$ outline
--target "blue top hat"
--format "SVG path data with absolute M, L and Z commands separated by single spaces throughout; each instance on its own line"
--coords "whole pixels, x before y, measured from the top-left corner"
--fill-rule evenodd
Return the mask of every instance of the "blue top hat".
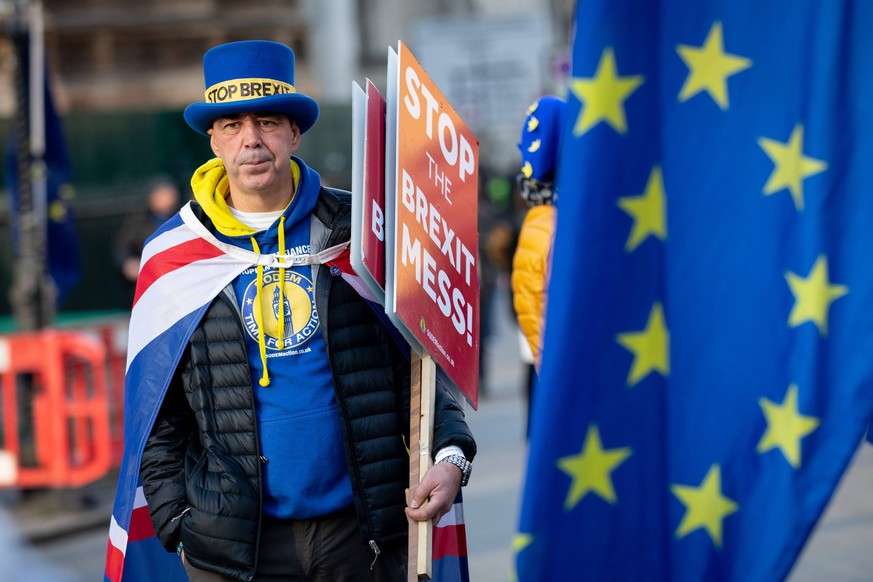
M 526 178 L 535 180 L 539 182 L 553 182 L 561 140 L 562 121 L 564 117 L 565 101 L 557 97 L 551 96 L 543 96 L 529 109 L 521 133 L 521 137 L 518 146 L 522 156 L 522 175 Z
M 265 112 L 286 114 L 297 123 L 302 134 L 313 126 L 319 115 L 319 107 L 316 101 L 310 97 L 296 92 L 294 85 L 295 56 L 290 48 L 280 43 L 269 41 L 241 41 L 219 45 L 206 52 L 203 59 L 205 86 L 205 102 L 193 103 L 186 108 L 183 115 L 190 127 L 205 135 L 214 120 L 222 115 L 250 112 Z

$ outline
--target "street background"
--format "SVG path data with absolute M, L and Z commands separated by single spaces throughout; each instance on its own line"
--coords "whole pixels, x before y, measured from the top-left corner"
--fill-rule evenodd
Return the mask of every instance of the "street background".
M 479 447 L 470 484 L 464 491 L 464 505 L 467 528 L 470 574 L 472 582 L 502 582 L 510 579 L 512 564 L 511 542 L 517 528 L 526 454 L 525 428 L 527 403 L 524 394 L 524 367 L 519 358 L 518 330 L 511 316 L 506 279 L 499 279 L 494 304 L 494 333 L 486 345 L 486 389 L 478 411 L 468 411 L 468 419 Z M 3 576 L 5 572 L 28 573 L 27 582 L 87 582 L 101 580 L 114 487 L 110 479 L 77 492 L 37 496 L 27 500 L 5 498 L 20 533 L 29 540 L 24 548 L 17 547 L 8 536 L 0 540 L 0 580 L 20 578 Z M 864 444 L 790 577 L 788 582 L 865 582 L 873 579 L 873 500 L 869 492 L 873 477 L 873 447 Z M 42 574 L 36 566 L 39 560 L 58 570 Z M 12 564 L 22 564 L 20 570 L 10 570 Z M 70 507 L 80 505 L 74 512 Z

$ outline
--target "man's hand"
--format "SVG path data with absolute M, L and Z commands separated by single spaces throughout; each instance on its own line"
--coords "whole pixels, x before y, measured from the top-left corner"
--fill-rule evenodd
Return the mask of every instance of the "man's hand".
M 429 469 L 422 478 L 418 486 L 412 490 L 406 510 L 406 514 L 409 519 L 416 521 L 424 521 L 433 518 L 433 526 L 437 525 L 441 517 L 447 513 L 451 508 L 459 490 L 462 477 L 461 469 L 447 461 L 436 464 Z

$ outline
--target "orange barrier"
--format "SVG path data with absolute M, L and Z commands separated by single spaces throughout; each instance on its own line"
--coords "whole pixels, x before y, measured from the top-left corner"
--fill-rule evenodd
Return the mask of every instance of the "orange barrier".
M 106 357 L 105 362 L 107 377 L 107 384 L 109 407 L 111 453 L 113 467 L 120 467 L 123 451 L 123 424 L 124 390 L 129 319 L 125 317 L 117 317 L 76 327 L 77 331 L 84 333 L 96 340 L 104 347 Z
M 102 326 L 97 329 L 101 342 L 106 350 L 106 362 L 108 377 L 109 408 L 110 418 L 110 432 L 113 467 L 120 467 L 123 450 L 123 412 L 128 330 L 127 321 L 112 325 Z
M 105 476 L 112 463 L 109 403 L 106 377 L 107 353 L 103 344 L 82 333 L 49 329 L 44 331 L 0 336 L 0 405 L 2 409 L 2 450 L 0 454 L 0 487 L 32 488 L 37 487 L 74 487 L 83 485 Z

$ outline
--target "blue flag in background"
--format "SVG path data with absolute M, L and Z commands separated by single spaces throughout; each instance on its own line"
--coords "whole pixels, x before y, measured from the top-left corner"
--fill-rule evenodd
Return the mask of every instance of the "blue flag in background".
M 60 306 L 81 279 L 82 267 L 74 221 L 70 204 L 73 196 L 72 181 L 72 166 L 63 130 L 62 122 L 55 107 L 50 88 L 50 81 L 46 72 L 44 84 L 45 146 L 44 158 L 46 166 L 46 268 L 57 289 L 57 302 Z M 19 175 L 16 161 L 18 145 L 14 128 L 10 129 L 5 170 L 7 185 L 12 196 L 11 207 L 14 213 L 19 212 Z M 29 58 L 25 51 L 20 65 L 25 72 L 24 86 L 29 88 Z M 17 232 L 15 234 L 15 245 L 19 245 Z
M 865 434 L 873 406 L 873 47 L 869 35 L 873 4 L 865 0 L 768 0 L 589 0 L 578 3 L 558 187 L 560 197 L 541 375 L 533 411 L 530 453 L 519 530 L 514 546 L 518 580 L 774 581 L 785 578 Z

